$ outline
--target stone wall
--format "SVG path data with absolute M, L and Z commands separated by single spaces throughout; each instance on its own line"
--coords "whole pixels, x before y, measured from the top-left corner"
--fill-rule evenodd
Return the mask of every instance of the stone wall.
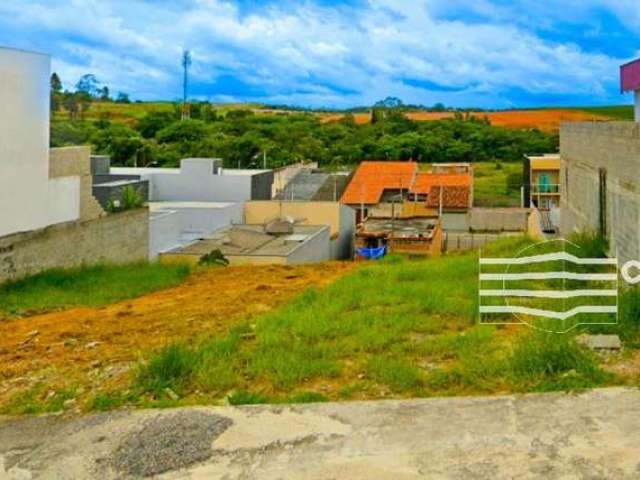
M 80 266 L 84 264 L 109 263 L 124 263 L 148 259 L 149 237 L 148 210 L 144 208 L 110 215 L 96 219 L 54 225 L 43 229 L 0 237 L 0 282 L 25 276 L 53 268 L 63 268 Z
M 640 125 L 632 122 L 580 122 L 576 123 L 562 123 L 560 137 L 562 163 L 560 176 L 563 194 L 561 204 L 561 235 L 568 238 L 574 231 L 587 231 L 598 232 L 600 227 L 600 208 L 599 187 L 601 170 L 606 173 L 606 235 L 610 245 L 610 255 L 616 256 L 623 262 L 633 259 L 640 259 L 640 182 L 638 182 L 638 170 L 640 166 Z

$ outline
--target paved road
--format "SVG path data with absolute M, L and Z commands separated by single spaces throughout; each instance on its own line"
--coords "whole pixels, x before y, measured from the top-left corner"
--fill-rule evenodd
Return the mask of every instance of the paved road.
M 169 479 L 392 479 L 397 480 L 423 478 L 471 479 L 551 478 L 574 479 L 640 479 L 640 390 L 619 388 L 597 390 L 577 395 L 562 394 L 315 404 L 299 406 L 220 407 L 146 411 L 122 411 L 73 419 L 52 417 L 0 420 L 0 479 L 44 478 L 51 479 L 135 478 L 152 475 Z

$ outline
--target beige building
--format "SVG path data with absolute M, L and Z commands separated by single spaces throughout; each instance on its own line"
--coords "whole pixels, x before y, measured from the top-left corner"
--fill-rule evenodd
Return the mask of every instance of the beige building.
M 299 201 L 251 201 L 245 203 L 244 212 L 246 224 L 264 224 L 277 219 L 291 219 L 298 225 L 326 225 L 330 228 L 331 258 L 336 259 L 342 259 L 351 258 L 353 236 L 355 232 L 355 211 L 351 208 L 337 202 Z
M 525 158 L 524 166 L 525 190 L 525 207 L 535 207 L 541 210 L 551 210 L 560 206 L 560 199 L 561 195 L 560 180 L 561 159 L 559 154 L 550 154 L 541 156 L 530 156 Z

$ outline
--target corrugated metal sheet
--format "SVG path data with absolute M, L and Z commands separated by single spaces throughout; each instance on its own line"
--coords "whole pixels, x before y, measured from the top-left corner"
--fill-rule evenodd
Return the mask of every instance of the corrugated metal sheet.
M 621 89 L 623 92 L 630 91 L 640 90 L 640 59 L 634 61 L 621 66 Z

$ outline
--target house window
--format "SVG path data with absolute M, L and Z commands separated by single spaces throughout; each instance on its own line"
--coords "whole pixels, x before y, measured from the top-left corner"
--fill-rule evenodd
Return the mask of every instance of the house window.
M 569 198 L 569 169 L 567 165 L 565 168 L 565 184 L 564 193 L 566 201 L 568 202 Z

